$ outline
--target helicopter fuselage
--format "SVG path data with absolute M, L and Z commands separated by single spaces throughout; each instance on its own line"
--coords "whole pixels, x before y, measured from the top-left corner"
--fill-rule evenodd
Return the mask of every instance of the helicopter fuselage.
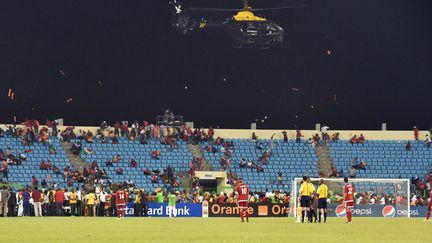
M 241 11 L 237 12 L 234 16 L 218 21 L 209 20 L 202 18 L 201 20 L 197 21 L 190 15 L 188 11 L 183 9 L 181 3 L 176 0 L 172 0 L 171 4 L 174 17 L 172 21 L 172 26 L 180 33 L 184 35 L 199 29 L 214 28 L 220 28 L 240 43 L 241 47 L 265 47 L 274 46 L 283 43 L 285 32 L 279 25 L 262 17 L 255 15 L 250 8 L 246 7 Z
M 227 33 L 238 41 L 242 44 L 253 45 L 264 45 L 271 46 L 280 44 L 283 42 L 285 33 L 283 29 L 272 21 L 264 20 L 256 20 L 238 21 L 233 17 L 224 22 L 221 26 Z

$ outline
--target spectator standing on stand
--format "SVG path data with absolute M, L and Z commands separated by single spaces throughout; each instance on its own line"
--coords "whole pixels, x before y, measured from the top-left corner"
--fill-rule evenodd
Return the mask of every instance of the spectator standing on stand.
M 286 131 L 284 131 L 282 132 L 283 136 L 283 140 L 285 144 L 286 143 L 288 142 L 288 136 Z
M 419 140 L 419 130 L 415 125 L 413 128 L 414 135 L 414 139 L 416 140 Z

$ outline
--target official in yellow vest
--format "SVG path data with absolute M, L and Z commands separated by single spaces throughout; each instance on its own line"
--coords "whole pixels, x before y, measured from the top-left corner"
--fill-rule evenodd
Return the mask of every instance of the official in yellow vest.
M 320 180 L 320 185 L 318 188 L 317 192 L 319 197 L 318 202 L 319 219 L 319 223 L 321 223 L 321 219 L 322 213 L 324 216 L 324 223 L 326 222 L 327 216 L 327 204 L 328 192 L 328 188 L 323 179 Z

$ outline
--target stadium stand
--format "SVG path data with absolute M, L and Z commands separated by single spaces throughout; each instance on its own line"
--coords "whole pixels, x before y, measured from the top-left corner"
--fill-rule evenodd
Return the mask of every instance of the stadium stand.
M 50 160 L 52 164 L 56 166 L 61 170 L 65 167 L 71 165 L 64 151 L 60 146 L 59 141 L 56 137 L 50 139 L 50 143 L 54 148 L 56 152 L 55 154 L 49 153 L 49 146 L 50 145 L 36 142 L 29 146 L 24 146 L 20 138 L 6 137 L 2 137 L 0 140 L 0 147 L 4 152 L 9 147 L 13 152 L 14 157 L 18 157 L 21 152 L 27 158 L 21 162 L 21 165 L 9 165 L 9 181 L 10 181 L 24 185 L 31 185 L 31 177 L 34 175 L 38 180 L 40 184 L 43 179 L 51 178 L 51 180 L 47 180 L 48 183 L 53 182 L 60 183 L 59 186 L 65 186 L 64 180 L 61 174 L 55 174 L 50 170 L 42 170 L 39 168 L 40 162 Z M 79 183 L 75 183 L 76 187 Z
M 140 144 L 138 140 L 132 141 L 126 138 L 120 137 L 118 144 L 106 143 L 102 143 L 96 139 L 94 143 L 85 143 L 81 140 L 75 139 L 70 142 L 83 142 L 83 148 L 91 148 L 92 152 L 91 154 L 82 153 L 81 156 L 89 163 L 96 161 L 100 169 L 105 169 L 111 181 L 119 183 L 128 180 L 132 180 L 138 188 L 146 188 L 146 190 L 153 191 L 158 187 L 165 188 L 166 184 L 162 183 L 159 179 L 157 183 L 152 183 L 149 175 L 144 175 L 143 170 L 147 167 L 150 171 L 159 170 L 163 171 L 169 164 L 176 171 L 187 171 L 189 168 L 188 164 L 192 159 L 185 142 L 181 141 L 178 142 L 178 148 L 175 148 L 171 151 L 168 145 L 161 145 L 160 141 L 150 139 L 148 144 Z M 111 166 L 106 166 L 106 160 L 112 160 L 116 155 L 120 155 L 121 159 L 118 163 Z M 150 152 L 160 150 L 159 159 L 153 159 Z M 132 159 L 138 161 L 138 168 L 133 168 L 129 165 Z M 116 169 L 123 168 L 123 175 L 116 175 Z
M 358 162 L 363 161 L 367 162 L 366 170 L 357 169 L 357 178 L 381 178 L 385 179 L 400 178 L 411 178 L 424 175 L 430 167 L 430 160 L 432 153 L 432 149 L 428 148 L 423 142 L 415 141 L 410 141 L 412 147 L 411 151 L 406 149 L 407 140 L 370 140 L 362 144 L 350 144 L 349 141 L 341 141 L 334 143 L 328 143 L 326 147 L 330 148 L 330 153 L 338 169 L 343 169 L 346 175 L 354 164 L 353 161 L 356 157 Z M 360 184 L 358 186 L 358 191 L 369 191 L 371 186 L 377 193 L 381 188 L 368 184 Z M 384 192 L 393 190 L 390 185 L 382 189 Z
M 281 140 L 260 139 L 256 141 L 249 139 L 233 139 L 234 147 L 232 151 L 230 170 L 239 178 L 243 178 L 246 183 L 248 183 L 252 191 L 279 190 L 282 184 L 277 181 L 280 173 L 285 184 L 295 177 L 300 177 L 306 174 L 313 176 L 318 175 L 318 160 L 313 147 L 305 143 L 295 143 L 293 139 L 286 143 Z M 221 165 L 219 162 L 223 153 L 219 152 L 215 153 L 206 151 L 205 156 L 211 161 L 215 170 L 221 170 Z M 246 161 L 250 160 L 254 162 L 254 168 L 240 168 L 239 162 L 243 157 Z M 272 147 L 272 151 L 268 161 L 262 164 L 258 162 L 263 153 Z M 261 165 L 264 172 L 257 172 L 256 165 Z M 290 185 L 286 185 L 286 188 L 290 188 Z M 211 143 L 207 146 L 213 146 Z

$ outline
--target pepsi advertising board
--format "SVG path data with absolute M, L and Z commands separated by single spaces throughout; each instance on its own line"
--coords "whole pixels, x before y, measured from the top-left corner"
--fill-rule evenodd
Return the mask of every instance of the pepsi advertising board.
M 176 208 L 177 216 L 175 217 L 202 217 L 202 205 L 200 204 L 188 203 L 177 203 Z M 167 203 L 147 203 L 147 211 L 148 217 L 167 217 L 169 216 L 168 205 Z M 128 203 L 126 209 L 126 216 L 134 216 L 134 204 L 132 203 Z
M 401 206 L 397 207 L 390 205 L 355 205 L 355 207 L 351 210 L 354 217 L 407 217 L 408 211 L 406 206 Z M 346 217 L 346 208 L 342 205 L 330 204 L 328 210 L 329 216 Z M 427 206 L 410 206 L 410 217 L 425 217 L 427 209 Z

